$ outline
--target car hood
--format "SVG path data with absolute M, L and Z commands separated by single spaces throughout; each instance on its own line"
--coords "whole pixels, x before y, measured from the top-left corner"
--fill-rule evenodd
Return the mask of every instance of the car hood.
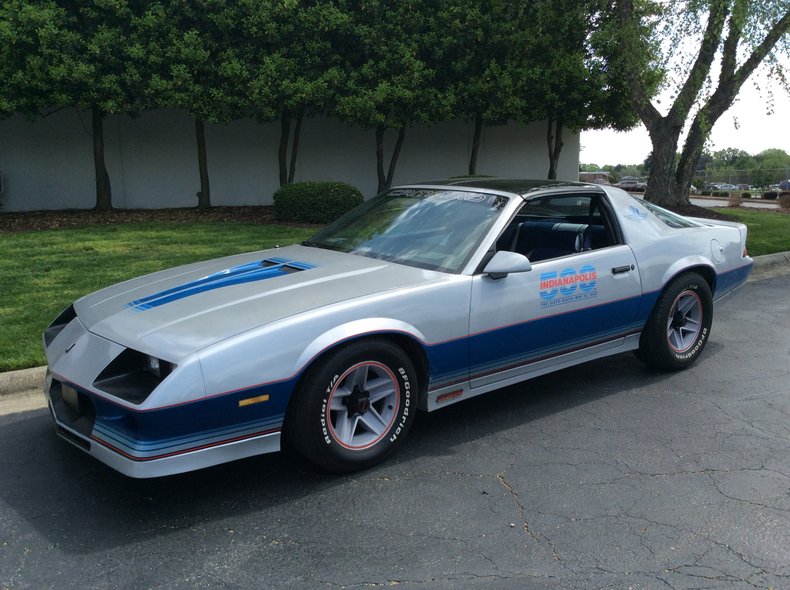
M 297 245 L 218 259 L 170 269 L 123 282 L 83 297 L 74 304 L 79 319 L 89 331 L 122 345 L 174 362 L 205 347 L 253 328 L 297 314 L 343 301 L 442 279 L 444 274 L 354 255 Z

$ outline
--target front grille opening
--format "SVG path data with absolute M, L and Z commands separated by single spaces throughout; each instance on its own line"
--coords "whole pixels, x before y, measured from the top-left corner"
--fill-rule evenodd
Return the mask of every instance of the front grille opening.
M 94 404 L 89 396 L 77 390 L 68 384 L 53 380 L 50 387 L 50 398 L 54 413 L 58 421 L 66 425 L 71 429 L 86 437 L 91 435 L 95 421 L 96 413 Z

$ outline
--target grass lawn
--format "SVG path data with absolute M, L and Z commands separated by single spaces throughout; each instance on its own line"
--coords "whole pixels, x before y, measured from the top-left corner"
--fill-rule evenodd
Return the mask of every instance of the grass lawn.
M 42 365 L 45 361 L 41 346 L 41 332 L 58 314 L 78 297 L 108 285 L 147 273 L 182 264 L 302 241 L 314 233 L 316 229 L 230 222 L 161 222 L 90 226 L 79 228 L 5 233 L 0 234 L 0 351 L 0 372 Z
M 778 252 L 790 251 L 790 214 L 763 210 L 744 208 L 735 209 L 729 208 L 716 208 L 717 211 L 726 215 L 736 221 L 744 223 L 748 227 L 747 240 L 747 247 L 750 256 L 756 256 Z

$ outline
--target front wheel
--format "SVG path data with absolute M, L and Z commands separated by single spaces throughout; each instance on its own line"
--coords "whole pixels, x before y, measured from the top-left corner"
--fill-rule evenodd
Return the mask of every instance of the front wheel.
M 399 347 L 385 340 L 361 340 L 331 352 L 317 363 L 308 373 L 297 391 L 286 422 L 286 434 L 289 444 L 312 462 L 329 471 L 346 472 L 365 469 L 382 461 L 397 448 L 405 436 L 414 418 L 417 398 L 417 382 L 414 368 L 409 358 Z
M 652 366 L 665 370 L 679 370 L 690 366 L 700 355 L 709 337 L 712 323 L 712 294 L 706 281 L 697 273 L 690 272 L 680 275 L 671 281 L 660 296 L 640 338 L 639 358 Z

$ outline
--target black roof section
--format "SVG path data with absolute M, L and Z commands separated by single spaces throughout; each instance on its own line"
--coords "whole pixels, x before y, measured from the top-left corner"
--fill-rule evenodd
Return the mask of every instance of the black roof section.
M 502 191 L 517 194 L 524 194 L 539 190 L 548 189 L 588 187 L 592 188 L 597 185 L 586 183 L 551 180 L 539 179 L 527 179 L 484 177 L 455 177 L 455 178 L 408 184 L 415 185 L 429 185 L 454 186 Z

